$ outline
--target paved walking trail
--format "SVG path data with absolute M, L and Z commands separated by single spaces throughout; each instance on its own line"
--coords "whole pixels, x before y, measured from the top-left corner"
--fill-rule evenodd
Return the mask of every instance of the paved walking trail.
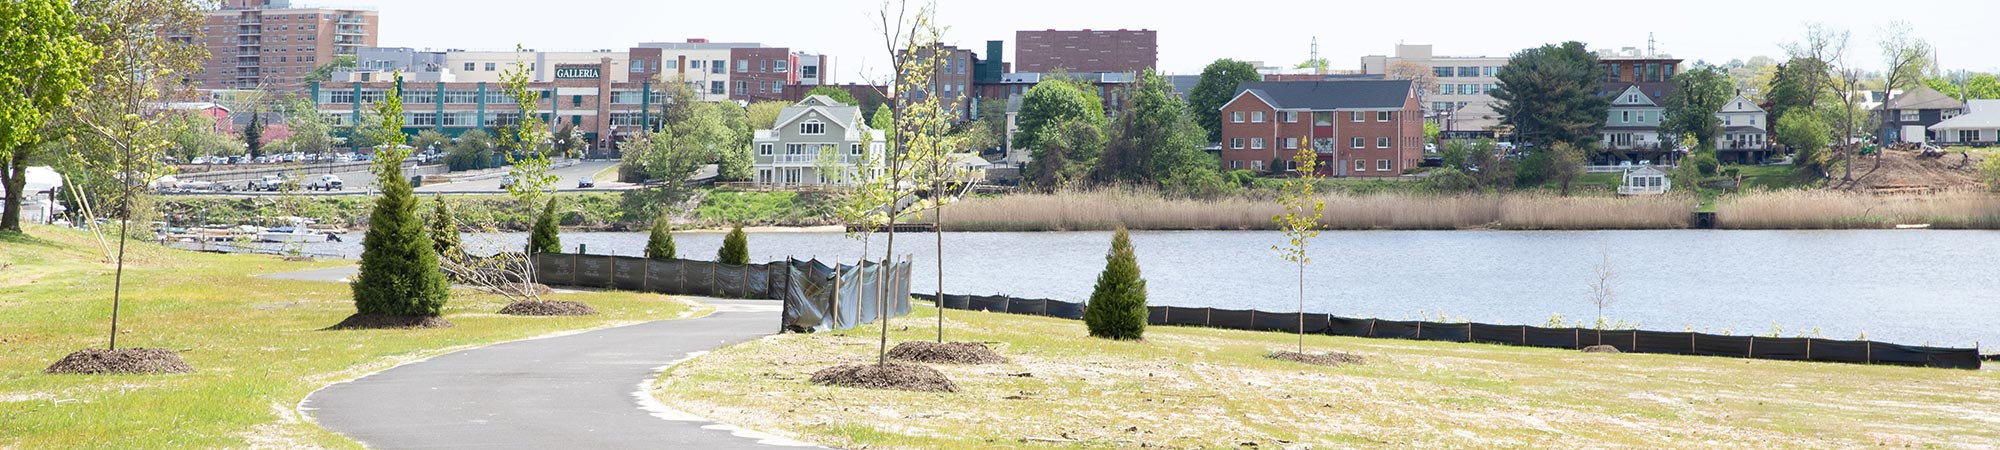
M 670 409 L 654 400 L 646 388 L 664 368 L 717 347 L 775 333 L 781 306 L 773 301 L 744 301 L 701 298 L 717 310 L 704 318 L 659 321 L 556 337 L 510 342 L 447 354 L 323 388 L 309 396 L 299 407 L 321 425 L 376 449 L 493 449 L 497 448 L 578 449 L 759 449 L 812 446 L 716 423 Z

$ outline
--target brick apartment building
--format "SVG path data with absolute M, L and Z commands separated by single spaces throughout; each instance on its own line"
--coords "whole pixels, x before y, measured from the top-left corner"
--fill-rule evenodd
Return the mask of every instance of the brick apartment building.
M 372 9 L 342 8 L 292 7 L 290 0 L 229 0 L 219 8 L 205 13 L 204 35 L 198 43 L 206 46 L 210 53 L 201 70 L 189 78 L 204 89 L 271 89 L 296 92 L 304 89 L 303 77 L 317 67 L 330 62 L 337 56 L 356 54 L 359 48 L 376 46 L 379 27 L 378 13 Z M 195 43 L 192 36 L 184 35 L 185 42 Z
M 1272 170 L 1267 166 L 1282 158 L 1290 171 L 1297 168 L 1289 161 L 1302 145 L 1311 145 L 1316 151 L 1321 174 L 1329 176 L 1392 177 L 1418 165 L 1422 158 L 1424 112 L 1409 80 L 1356 80 L 1348 81 L 1259 82 L 1239 84 L 1237 95 L 1222 107 L 1223 170 L 1245 169 L 1260 172 Z
M 1157 67 L 1158 57 L 1157 32 L 1152 30 L 1086 30 L 1069 30 L 1017 31 L 1016 42 L 1015 71 L 1033 73 L 1045 73 L 1058 71 L 1096 73 L 1136 72 Z

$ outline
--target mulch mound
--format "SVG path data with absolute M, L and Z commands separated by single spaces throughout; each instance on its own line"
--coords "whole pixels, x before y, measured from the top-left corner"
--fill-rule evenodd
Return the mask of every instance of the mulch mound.
M 191 373 L 196 371 L 188 365 L 173 350 L 158 348 L 126 348 L 116 350 L 94 349 L 81 350 L 68 355 L 45 370 L 46 374 L 152 374 Z
M 951 364 L 995 364 L 1006 363 L 1007 359 L 999 355 L 984 344 L 973 342 L 953 342 L 941 343 L 929 341 L 907 341 L 899 344 L 886 353 L 889 359 L 922 363 Z
M 453 326 L 450 322 L 440 317 L 410 316 L 387 315 L 381 314 L 355 314 L 348 317 L 341 322 L 326 330 L 377 329 L 445 328 Z
M 916 364 L 889 363 L 884 365 L 870 364 L 846 365 L 827 368 L 814 373 L 810 380 L 814 384 L 833 386 L 925 392 L 956 392 L 956 385 L 943 374 L 930 367 Z
M 540 301 L 515 301 L 500 309 L 499 314 L 530 316 L 571 316 L 594 315 L 599 314 L 594 308 L 582 303 L 571 301 L 555 301 L 544 300 Z
M 1347 353 L 1335 352 L 1330 352 L 1322 354 L 1308 353 L 1303 353 L 1292 351 L 1278 351 L 1266 355 L 1267 358 L 1323 366 L 1334 366 L 1365 363 L 1365 358 L 1361 356 Z
M 1586 347 L 1580 350 L 1586 353 L 1620 353 L 1622 352 L 1615 347 L 1610 345 L 1595 345 Z

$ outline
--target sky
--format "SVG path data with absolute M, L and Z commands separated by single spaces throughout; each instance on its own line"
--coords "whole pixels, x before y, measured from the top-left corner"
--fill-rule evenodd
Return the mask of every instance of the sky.
M 2000 2 L 1977 0 L 1898 2 L 1839 0 L 1746 1 L 1684 0 L 1665 2 L 1434 0 L 1419 2 L 1359 2 L 1328 0 L 1153 1 L 1041 0 L 938 0 L 938 16 L 948 43 L 984 53 L 986 40 L 1006 40 L 1006 60 L 1013 61 L 1014 31 L 1050 29 L 1148 29 L 1158 31 L 1161 73 L 1196 74 L 1213 59 L 1228 58 L 1289 67 L 1309 58 L 1313 38 L 1333 69 L 1358 69 L 1361 56 L 1393 54 L 1396 43 L 1431 44 L 1438 56 L 1501 56 L 1547 43 L 1579 39 L 1593 48 L 1646 48 L 1650 32 L 1659 52 L 1687 60 L 1715 63 L 1783 54 L 1781 43 L 1802 40 L 1808 21 L 1852 31 L 1851 63 L 1867 70 L 1882 66 L 1877 42 L 1890 22 L 1905 21 L 1936 49 L 1942 68 L 2000 73 L 2000 52 L 1991 48 Z M 835 56 L 836 82 L 851 83 L 884 78 L 886 55 L 875 16 L 882 0 L 726 0 L 709 2 L 620 0 L 300 0 L 297 4 L 376 7 L 382 16 L 379 46 L 482 50 L 512 49 L 516 43 L 537 50 L 624 50 L 639 42 L 681 42 L 693 37 L 715 42 L 754 42 Z

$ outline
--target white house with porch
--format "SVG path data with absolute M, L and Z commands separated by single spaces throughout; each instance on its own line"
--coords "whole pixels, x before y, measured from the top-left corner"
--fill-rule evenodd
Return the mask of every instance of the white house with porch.
M 1719 158 L 1726 162 L 1743 163 L 1751 163 L 1760 162 L 1769 156 L 1768 130 L 1770 129 L 1766 111 L 1752 101 L 1739 95 L 1723 105 L 1716 115 L 1724 133 L 1717 134 L 1715 145 Z
M 1623 173 L 1623 182 L 1617 191 L 1621 195 L 1660 195 L 1670 191 L 1671 182 L 1666 171 L 1662 170 L 1658 166 L 1646 165 Z
M 772 128 L 757 130 L 753 140 L 753 159 L 754 185 L 761 187 L 844 186 L 853 184 L 853 166 L 865 158 L 881 168 L 885 152 L 885 132 L 868 128 L 858 106 L 843 104 L 823 95 L 815 95 L 783 108 Z M 821 173 L 821 167 L 835 169 L 830 173 Z

